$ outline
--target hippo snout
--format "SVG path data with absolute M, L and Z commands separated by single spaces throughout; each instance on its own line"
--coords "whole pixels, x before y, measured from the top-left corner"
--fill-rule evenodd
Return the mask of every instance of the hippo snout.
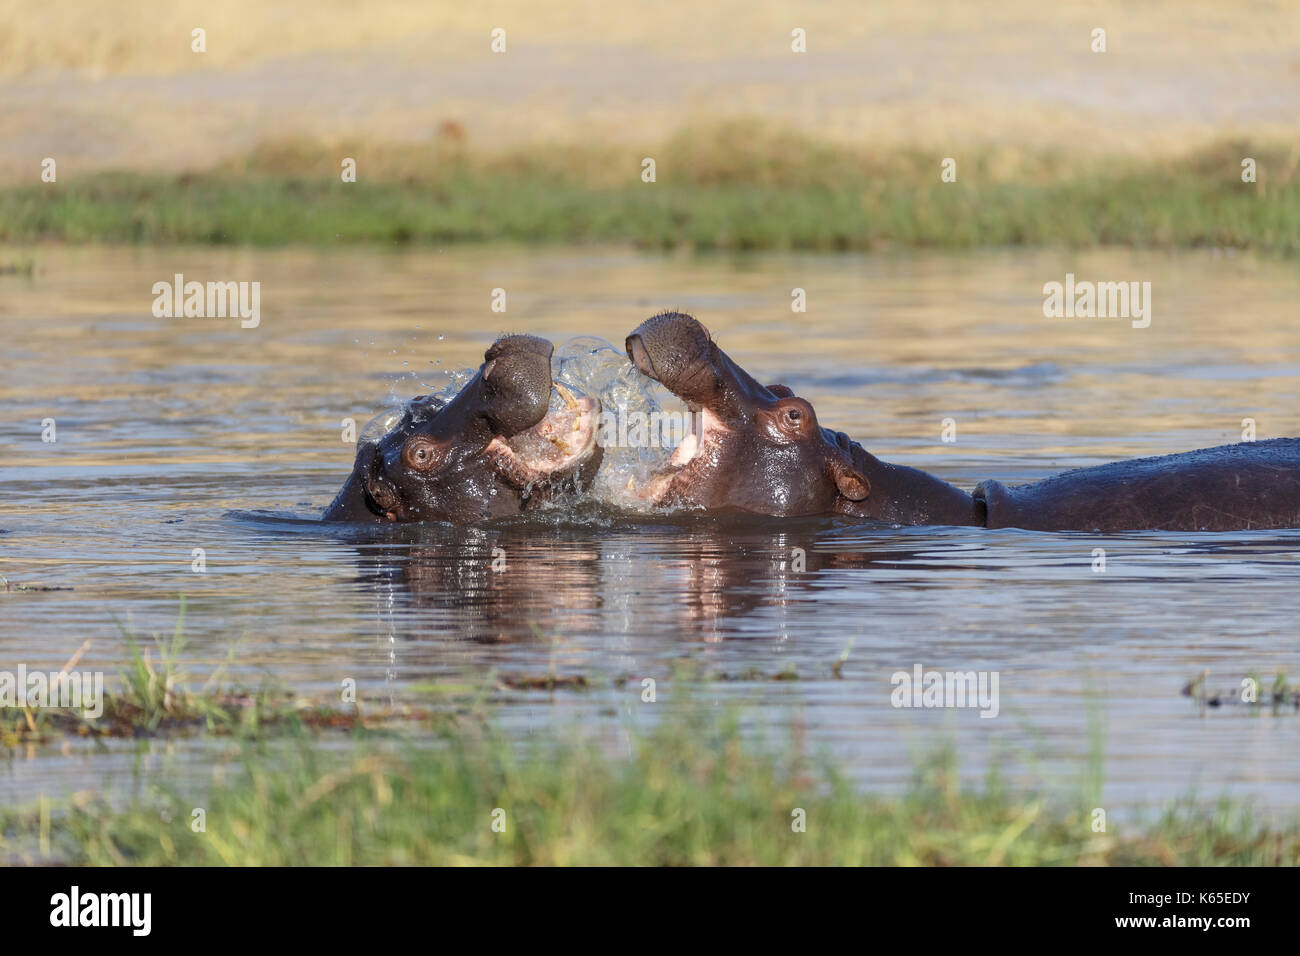
M 711 344 L 709 333 L 699 321 L 687 314 L 675 312 L 664 312 L 647 319 L 628 336 L 626 346 L 628 356 L 643 373 L 667 384 L 666 378 L 683 372 L 693 364 L 708 358 Z
M 688 401 L 706 404 L 715 398 L 716 390 L 715 350 L 708 332 L 703 325 L 690 315 L 676 312 L 665 312 L 652 317 L 641 324 L 626 339 L 627 356 L 641 373 L 661 383 L 671 391 Z
M 485 407 L 496 428 L 504 435 L 509 436 L 536 425 L 546 414 L 552 386 L 551 369 L 552 343 L 527 334 L 502 337 L 485 354 L 485 362 L 481 370 Z

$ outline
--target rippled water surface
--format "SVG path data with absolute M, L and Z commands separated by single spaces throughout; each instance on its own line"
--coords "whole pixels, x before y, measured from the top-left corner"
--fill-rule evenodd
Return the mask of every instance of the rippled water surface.
M 1020 253 L 962 257 L 664 257 L 617 251 L 485 249 L 382 253 L 86 249 L 0 250 L 0 261 L 34 258 L 35 275 L 1 274 L 0 571 L 10 583 L 61 589 L 0 591 L 0 669 L 59 668 L 88 637 L 93 644 L 82 664 L 115 673 L 124 649 L 116 621 L 143 635 L 172 630 L 184 594 L 188 668 L 200 676 L 233 653 L 234 676 L 254 681 L 267 672 L 301 694 L 330 695 L 350 676 L 366 697 L 419 700 L 429 686 L 497 675 L 585 674 L 589 691 L 501 693 L 500 720 L 520 736 L 549 723 L 582 724 L 618 745 L 647 715 L 640 680 L 663 679 L 657 706 L 746 703 L 750 721 L 786 732 L 796 722 L 868 788 L 895 788 L 909 777 L 918 751 L 952 740 L 966 774 L 979 777 L 993 761 L 1019 778 L 1065 786 L 1081 778 L 1091 747 L 1104 748 L 1106 803 L 1128 808 L 1225 791 L 1292 811 L 1300 801 L 1296 719 L 1229 707 L 1200 711 L 1179 689 L 1206 668 L 1213 687 L 1232 688 L 1247 674 L 1300 673 L 1298 533 L 1084 535 L 858 525 L 835 519 L 753 520 L 639 516 L 587 505 L 483 528 L 338 528 L 314 521 L 348 474 L 354 447 L 340 441 L 342 419 L 363 423 L 394 401 L 444 386 L 502 330 L 535 332 L 556 342 L 591 334 L 617 343 L 650 312 L 673 306 L 700 316 L 728 353 L 762 380 L 786 382 L 815 404 L 822 422 L 848 432 L 879 457 L 924 468 L 968 488 L 981 479 L 1031 480 L 1065 468 L 1238 441 L 1246 417 L 1264 438 L 1300 434 L 1300 276 L 1287 264 L 1210 255 Z M 175 742 L 136 749 L 19 752 L 0 769 L 0 800 L 136 778 L 167 750 L 201 767 L 203 750 Z M 1122 319 L 1044 319 L 1041 287 L 1065 276 L 1152 281 L 1152 326 L 1138 331 Z M 151 286 L 173 277 L 261 281 L 263 321 L 153 318 Z M 914 667 L 999 673 L 1000 713 L 893 708 L 889 676 Z M 688 687 L 670 676 L 683 665 L 735 678 Z M 791 289 L 806 290 L 808 312 L 791 313 Z M 489 309 L 496 288 L 507 291 L 506 314 Z M 57 442 L 41 442 L 45 418 L 56 420 Z M 940 441 L 943 419 L 956 422 L 956 442 Z M 192 571 L 194 549 L 204 549 L 206 572 Z M 506 570 L 492 570 L 494 548 L 504 549 Z

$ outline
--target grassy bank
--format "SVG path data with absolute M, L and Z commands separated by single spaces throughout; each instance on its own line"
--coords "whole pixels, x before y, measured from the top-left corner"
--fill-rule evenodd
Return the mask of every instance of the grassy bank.
M 174 633 L 146 643 L 127 633 L 128 657 L 97 721 L 60 710 L 0 709 L 0 745 L 11 753 L 88 737 L 100 747 L 113 737 L 202 738 L 216 764 L 209 779 L 187 780 L 182 788 L 165 787 L 166 769 L 124 803 L 107 793 L 84 792 L 26 807 L 0 808 L 0 863 L 70 862 L 98 865 L 604 864 L 1241 865 L 1300 865 L 1300 819 L 1280 827 L 1260 823 L 1243 805 L 1186 803 L 1141 826 L 1093 826 L 1100 776 L 1100 740 L 1072 795 L 1009 790 L 992 770 L 979 787 L 962 786 L 953 753 L 941 750 L 916 765 L 911 786 L 900 796 L 866 796 L 830 762 L 806 752 L 797 729 L 788 741 L 764 739 L 741 729 L 739 713 L 714 710 L 689 696 L 700 679 L 731 679 L 726 675 L 680 674 L 685 705 L 665 708 L 656 721 L 620 732 L 615 753 L 599 743 L 609 735 L 554 725 L 520 740 L 496 729 L 486 695 L 489 685 L 431 685 L 423 690 L 438 702 L 424 709 L 309 703 L 275 691 L 244 692 L 224 684 L 221 667 L 198 689 L 191 688 L 184 669 L 183 610 Z M 584 693 L 587 682 L 557 683 L 496 681 L 503 688 L 534 686 Z M 1280 675 L 1267 696 L 1274 713 L 1291 688 Z M 1183 690 L 1206 705 L 1205 674 Z M 73 671 L 87 647 L 83 646 L 63 670 Z
M 705 727 L 671 720 L 635 741 L 630 759 L 610 756 L 559 732 L 519 747 L 497 736 L 480 721 L 466 720 L 438 731 L 431 746 L 387 746 L 360 740 L 345 756 L 307 739 L 278 739 L 275 746 L 248 746 L 237 764 L 219 771 L 201 797 L 158 791 L 117 809 L 97 797 L 0 812 L 0 858 L 15 862 L 58 860 L 95 864 L 310 865 L 385 864 L 675 864 L 1180 865 L 1300 863 L 1300 824 L 1272 830 L 1231 805 L 1171 811 L 1148 826 L 1092 831 L 1088 799 L 1073 807 L 1039 796 L 1007 793 L 993 778 L 977 790 L 959 788 L 950 758 L 936 759 L 919 769 L 910 791 L 898 798 L 864 797 L 833 769 L 800 753 L 798 747 L 758 747 L 726 719 Z M 195 807 L 203 809 L 204 832 L 193 830 Z M 805 833 L 792 828 L 797 810 L 804 812 Z
M 113 738 L 176 737 L 202 734 L 258 741 L 273 733 L 313 730 L 368 730 L 410 721 L 427 721 L 435 716 L 424 710 L 378 706 L 363 708 L 360 701 L 347 709 L 297 698 L 276 686 L 245 687 L 225 682 L 226 664 L 217 667 L 203 685 L 195 690 L 183 665 L 185 602 L 182 596 L 174 633 L 145 641 L 131 631 L 121 630 L 127 653 L 115 687 L 101 689 L 97 708 L 93 687 L 79 684 L 77 693 L 89 695 L 84 699 L 63 693 L 70 706 L 0 706 L 0 754 L 77 737 L 98 742 Z M 92 642 L 86 641 L 58 673 L 73 674 Z M 52 700 L 59 701 L 62 691 L 52 686 L 49 691 Z M 14 585 L 0 577 L 6 589 Z
M 844 250 L 894 246 L 950 249 L 1028 245 L 1242 248 L 1289 256 L 1300 252 L 1300 150 L 1236 142 L 1220 144 L 1176 160 L 1084 159 L 1019 151 L 989 151 L 957 158 L 957 182 L 940 182 L 940 156 L 910 152 L 875 152 L 830 145 L 758 124 L 740 123 L 683 132 L 655 151 L 657 182 L 641 182 L 642 154 L 599 148 L 555 148 L 486 155 L 467 150 L 453 127 L 428 146 L 374 147 L 358 144 L 270 144 L 240 162 L 210 172 L 180 176 L 112 174 L 0 190 L 0 241 L 15 243 L 50 239 L 83 242 L 254 244 L 429 243 L 490 240 L 630 243 L 655 248 Z M 358 182 L 340 181 L 340 158 L 357 158 Z M 1241 183 L 1241 160 L 1255 158 L 1259 182 Z

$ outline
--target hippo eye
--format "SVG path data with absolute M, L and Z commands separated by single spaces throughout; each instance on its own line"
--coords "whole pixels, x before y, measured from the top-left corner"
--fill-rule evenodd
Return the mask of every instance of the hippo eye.
M 439 458 L 439 448 L 435 443 L 423 438 L 415 438 L 408 442 L 401 453 L 405 464 L 412 469 L 423 471 L 430 470 L 437 462 Z
M 802 423 L 802 412 L 797 408 L 792 407 L 786 409 L 784 414 L 787 424 L 796 428 Z

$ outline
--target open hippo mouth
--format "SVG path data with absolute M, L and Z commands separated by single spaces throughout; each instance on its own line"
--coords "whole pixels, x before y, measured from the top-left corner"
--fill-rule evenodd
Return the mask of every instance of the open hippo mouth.
M 705 328 L 691 317 L 676 313 L 662 313 L 646 321 L 627 337 L 626 352 L 635 367 L 644 375 L 660 383 L 685 403 L 688 412 L 683 438 L 657 472 L 638 491 L 639 496 L 653 503 L 667 503 L 674 498 L 673 488 L 691 483 L 693 473 L 717 467 L 724 461 L 726 444 L 746 422 L 745 408 L 734 391 L 738 387 L 762 388 L 740 369 L 720 366 L 717 358 L 732 364 L 717 350 Z M 736 372 L 744 378 L 728 381 L 728 372 Z
M 688 402 L 689 415 L 686 420 L 686 430 L 683 439 L 675 448 L 665 465 L 666 468 L 680 469 L 703 457 L 707 457 L 716 452 L 731 429 L 716 415 L 706 408 L 691 408 Z
M 600 408 L 598 401 L 586 396 L 575 396 L 566 386 L 552 382 L 552 390 L 559 399 L 537 424 L 508 438 L 495 436 L 483 453 L 492 460 L 498 469 L 520 488 L 528 488 L 554 480 L 556 476 L 567 475 L 591 457 L 596 446 L 597 424 Z
M 684 434 L 667 459 L 636 492 L 639 497 L 655 503 L 667 503 L 672 486 L 676 483 L 689 484 L 694 473 L 717 467 L 725 460 L 727 444 L 735 435 L 734 430 L 715 413 L 706 407 L 687 402 L 688 413 L 685 418 Z
M 685 402 L 688 412 L 683 437 L 663 467 L 667 469 L 681 469 L 719 445 L 730 430 L 729 426 L 706 402 L 717 394 L 717 383 L 708 381 L 714 377 L 710 369 L 692 362 L 686 375 L 669 373 L 666 381 L 663 373 L 657 369 L 641 332 L 653 319 L 627 338 L 626 352 L 636 368 L 644 375 L 662 384 Z M 689 327 L 686 344 L 674 347 L 703 349 L 710 344 L 706 333 L 702 343 L 698 337 L 688 334 L 695 330 Z M 678 360 L 671 354 L 666 361 L 675 365 Z M 698 376 L 701 381 L 693 382 L 688 380 Z

